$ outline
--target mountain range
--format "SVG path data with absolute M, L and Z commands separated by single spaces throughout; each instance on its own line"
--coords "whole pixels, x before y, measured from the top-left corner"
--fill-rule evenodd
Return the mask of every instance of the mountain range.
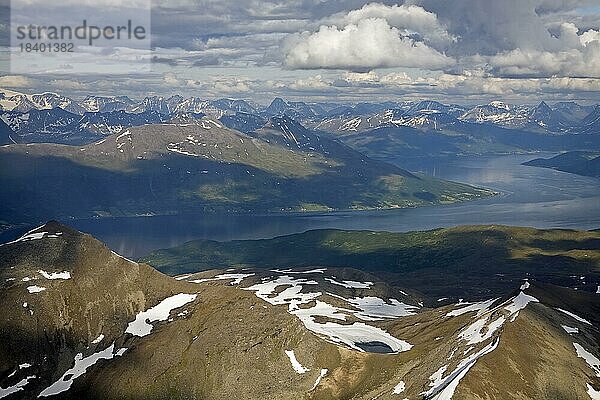
M 65 399 L 229 399 L 233 398 L 276 399 L 515 399 L 519 398 L 596 399 L 600 390 L 599 332 L 600 296 L 598 233 L 501 227 L 468 227 L 404 234 L 378 232 L 310 231 L 300 244 L 298 235 L 263 241 L 220 243 L 197 242 L 146 257 L 158 266 L 166 255 L 171 255 L 168 277 L 147 264 L 123 258 L 92 237 L 51 221 L 0 247 L 0 397 L 10 399 L 56 398 Z M 478 276 L 460 282 L 431 279 L 433 273 L 445 268 L 443 261 L 428 267 L 428 262 L 444 254 L 454 257 L 456 278 Z M 495 250 L 488 262 L 478 262 L 480 252 L 470 257 L 471 251 L 488 247 Z M 279 259 L 270 259 L 263 251 L 287 244 L 289 251 L 278 253 Z M 201 265 L 192 266 L 181 257 L 197 258 Z M 411 273 L 420 269 L 420 281 Z
M 178 95 L 167 97 L 153 96 L 137 101 L 124 96 L 107 97 L 90 95 L 80 102 L 55 93 L 25 94 L 3 89 L 0 93 L 0 120 L 7 124 L 20 142 L 48 142 L 78 144 L 88 143 L 96 140 L 102 135 L 120 132 L 129 127 L 169 121 L 181 115 L 195 114 L 199 116 L 207 115 L 224 123 L 237 124 L 250 120 L 255 124 L 274 116 L 285 116 L 295 120 L 308 128 L 335 135 L 349 135 L 357 133 L 365 133 L 384 128 L 414 128 L 421 132 L 450 132 L 468 137 L 479 131 L 477 126 L 499 128 L 513 132 L 526 133 L 535 137 L 569 135 L 589 135 L 593 137 L 577 137 L 576 142 L 595 140 L 600 127 L 598 118 L 600 106 L 578 104 L 574 102 L 558 102 L 551 106 L 543 101 L 535 105 L 512 105 L 499 101 L 481 105 L 447 105 L 434 101 L 390 101 L 349 105 L 338 103 L 308 103 L 300 101 L 286 101 L 277 97 L 267 106 L 244 100 L 229 99 L 207 100 L 197 97 L 184 98 Z M 474 136 L 481 141 L 487 138 Z
M 48 143 L 12 144 L 0 147 L 0 203 L 0 221 L 17 222 L 38 221 L 42 218 L 76 218 L 110 216 L 193 214 L 208 211 L 243 212 L 322 211 L 332 210 L 413 207 L 421 205 L 453 203 L 493 195 L 493 191 L 414 174 L 391 164 L 369 158 L 334 139 L 305 128 L 295 120 L 285 116 L 270 117 L 262 122 L 259 128 L 247 133 L 228 128 L 219 120 L 206 116 L 200 118 L 196 115 L 161 123 L 131 127 L 90 144 L 79 146 Z
M 403 168 L 416 158 L 551 151 L 577 151 L 600 148 L 598 130 L 600 107 L 561 101 L 551 106 L 543 102 L 535 106 L 511 105 L 497 100 L 486 105 L 467 106 L 426 100 L 348 104 L 287 101 L 277 97 L 266 107 L 248 101 L 231 99 L 207 100 L 177 96 L 166 97 L 152 96 L 137 102 L 125 96 L 89 96 L 79 102 L 54 93 L 31 95 L 4 90 L 0 95 L 0 202 L 0 227 L 4 229 L 15 224 L 40 222 L 48 218 L 83 218 L 109 216 L 167 215 L 178 214 L 191 215 L 206 211 L 245 212 L 318 211 L 394 208 L 458 202 L 493 195 L 493 191 L 440 180 L 412 173 Z

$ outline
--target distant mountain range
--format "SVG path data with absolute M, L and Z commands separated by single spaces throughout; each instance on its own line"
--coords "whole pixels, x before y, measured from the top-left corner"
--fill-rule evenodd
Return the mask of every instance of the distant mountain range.
M 424 205 L 453 203 L 492 195 L 492 191 L 413 174 L 401 168 L 410 158 L 551 151 L 595 150 L 600 148 L 600 107 L 564 102 L 550 106 L 543 102 L 535 106 L 513 106 L 497 101 L 481 106 L 446 105 L 435 101 L 344 104 L 292 102 L 277 98 L 265 107 L 247 101 L 230 99 L 210 100 L 172 96 L 167 98 L 152 96 L 138 102 L 124 96 L 110 97 L 90 96 L 79 102 L 54 93 L 28 95 L 4 90 L 0 95 L 0 200 L 0 226 L 48 218 L 188 214 L 207 211 L 240 212 L 321 211 L 412 207 Z
M 447 105 L 435 101 L 362 103 L 351 105 L 336 103 L 308 103 L 300 101 L 286 101 L 277 97 L 267 107 L 243 100 L 230 99 L 208 100 L 196 97 L 185 98 L 177 95 L 169 97 L 152 96 L 139 101 L 123 96 L 108 97 L 91 95 L 80 102 L 55 93 L 25 94 L 8 90 L 0 90 L 0 118 L 11 130 L 17 140 L 23 143 L 34 142 L 44 142 L 82 144 L 97 140 L 103 135 L 120 132 L 129 127 L 170 121 L 184 115 L 209 116 L 245 132 L 273 116 L 284 116 L 294 119 L 308 128 L 336 135 L 350 135 L 364 132 L 368 137 L 373 130 L 395 128 L 401 129 L 410 128 L 425 132 L 448 132 L 468 136 L 481 127 L 503 128 L 510 131 L 555 136 L 574 134 L 596 136 L 600 129 L 600 106 L 580 105 L 574 102 L 559 102 L 551 106 L 544 102 L 534 105 L 512 105 L 499 101 L 493 101 L 488 104 L 471 106 Z M 590 141 L 586 138 L 577 140 Z
M 316 231 L 269 240 L 222 243 L 202 241 L 153 255 L 150 262 L 170 261 L 170 277 L 148 265 L 121 257 L 93 237 L 51 221 L 0 247 L 0 397 L 10 399 L 267 399 L 357 399 L 509 399 L 520 398 L 595 399 L 600 391 L 599 343 L 600 303 L 598 265 L 599 232 L 587 232 L 484 226 L 398 234 L 382 232 Z M 197 252 L 201 265 L 191 266 L 186 258 Z

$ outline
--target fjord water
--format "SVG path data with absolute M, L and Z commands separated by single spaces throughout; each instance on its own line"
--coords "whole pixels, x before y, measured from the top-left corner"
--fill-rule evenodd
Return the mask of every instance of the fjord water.
M 498 224 L 546 228 L 595 229 L 600 228 L 600 180 L 542 168 L 523 166 L 523 162 L 540 157 L 549 157 L 553 154 L 541 154 L 439 159 L 398 163 L 401 167 L 442 178 L 494 189 L 502 193 L 492 198 L 457 204 L 406 209 L 300 214 L 255 215 L 222 215 L 208 214 L 193 216 L 169 216 L 72 220 L 62 221 L 80 230 L 89 233 L 102 240 L 114 250 L 127 257 L 138 258 L 152 250 L 174 246 L 198 238 L 218 240 L 270 238 L 276 236 L 301 232 L 311 229 L 327 228 L 377 230 L 400 232 L 470 224 Z M 5 234 L 1 242 L 13 239 Z

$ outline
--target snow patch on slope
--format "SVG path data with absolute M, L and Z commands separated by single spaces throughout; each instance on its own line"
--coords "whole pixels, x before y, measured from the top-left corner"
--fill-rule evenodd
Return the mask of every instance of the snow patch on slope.
M 332 278 L 325 278 L 326 281 L 328 281 L 333 284 L 347 288 L 353 288 L 366 289 L 370 288 L 371 285 L 373 285 L 373 282 L 360 282 L 347 280 L 343 281 L 340 282 Z
M 104 338 L 105 336 L 102 334 L 101 333 L 98 337 L 91 342 L 93 344 L 97 344 L 101 342 Z
M 56 279 L 66 280 L 71 279 L 71 275 L 69 271 L 57 272 L 49 273 L 43 270 L 38 270 L 39 273 L 45 278 L 51 280 L 58 280 Z
M 47 225 L 43 225 L 29 231 L 16 240 L 2 244 L 0 246 L 2 246 L 16 243 L 28 241 L 37 240 L 44 238 L 58 238 L 62 236 L 62 232 L 49 233 L 45 231 L 41 232 L 34 232 L 41 229 Z
M 487 310 L 494 302 L 498 300 L 498 298 L 492 299 L 484 301 L 472 303 L 463 303 L 468 305 L 465 307 L 453 310 L 447 313 L 446 316 L 452 317 L 453 316 L 459 316 L 469 312 L 479 311 L 478 312 Z
M 27 289 L 28 292 L 33 294 L 34 293 L 39 293 L 46 290 L 46 288 L 45 287 L 41 287 L 36 285 L 31 285 L 33 286 L 28 286 Z
M 35 376 L 28 376 L 20 381 L 14 385 L 6 388 L 1 388 L 0 386 L 0 399 L 10 395 L 17 392 L 24 390 L 23 388 L 28 384 L 31 379 L 35 379 L 37 377 Z
M 303 374 L 311 370 L 307 368 L 306 368 L 299 362 L 298 361 L 293 350 L 285 350 L 285 353 L 288 357 L 289 358 L 293 368 L 295 372 L 299 374 Z
M 579 333 L 579 329 L 576 327 L 572 327 L 565 325 L 561 325 L 561 326 L 567 333 L 571 334 L 575 334 Z
M 587 387 L 587 392 L 591 399 L 592 400 L 600 400 L 600 391 L 595 390 L 588 382 Z
M 405 385 L 404 381 L 400 381 L 394 388 L 393 390 L 393 394 L 400 394 L 403 392 L 404 392 L 406 386 Z
M 476 363 L 478 359 L 491 352 L 497 348 L 499 341 L 498 337 L 495 340 L 484 347 L 481 350 L 461 361 L 457 366 L 447 377 L 443 378 L 436 376 L 431 377 L 433 387 L 423 394 L 427 399 L 436 400 L 450 400 L 452 397 L 460 381 Z
M 390 348 L 395 353 L 408 350 L 413 346 L 405 341 L 396 338 L 380 328 L 359 322 L 355 322 L 351 324 L 342 324 L 329 321 L 322 323 L 316 322 L 316 317 L 323 317 L 336 320 L 345 321 L 347 317 L 354 316 L 358 318 L 371 317 L 375 304 L 384 305 L 383 300 L 372 298 L 366 300 L 361 298 L 347 300 L 339 296 L 334 296 L 354 305 L 364 306 L 365 310 L 357 311 L 334 306 L 317 299 L 323 294 L 319 292 L 302 292 L 304 285 L 317 285 L 317 281 L 283 275 L 271 280 L 267 280 L 243 289 L 254 291 L 256 296 L 273 305 L 288 305 L 288 312 L 298 317 L 306 328 L 329 341 L 338 344 L 343 344 L 358 351 L 365 352 L 359 345 L 365 343 L 380 343 Z M 409 312 L 407 305 L 392 302 L 382 309 L 378 314 L 389 315 L 392 311 L 396 314 Z M 313 307 L 303 308 L 299 306 L 314 302 Z M 284 290 L 277 292 L 277 287 L 285 286 Z
M 566 310 L 559 308 L 557 308 L 555 309 L 569 316 L 578 321 L 589 325 L 592 326 L 592 323 L 589 321 L 581 317 L 580 317 L 573 313 Z
M 113 358 L 114 343 L 107 348 L 84 358 L 82 353 L 78 353 L 75 357 L 73 367 L 66 371 L 60 379 L 42 391 L 38 397 L 46 397 L 58 394 L 69 390 L 72 385 L 74 380 L 86 373 L 88 369 L 101 359 L 109 360 Z
M 366 297 L 360 297 L 344 299 L 353 306 L 360 309 L 362 313 L 355 313 L 356 316 L 362 319 L 371 319 L 394 318 L 406 316 L 415 315 L 418 307 L 400 302 L 396 299 L 389 299 L 389 303 L 377 297 L 368 296 Z
M 290 269 L 281 270 L 279 269 L 273 269 L 269 271 L 274 272 L 282 274 L 306 274 L 319 273 L 323 273 L 328 269 L 324 268 L 316 268 L 318 269 L 314 269 L 302 271 L 297 271 Z
M 163 321 L 167 320 L 171 311 L 180 307 L 196 299 L 197 295 L 180 293 L 162 300 L 159 304 L 137 314 L 135 320 L 129 323 L 125 333 L 129 333 L 135 336 L 143 337 L 151 333 L 153 327 L 149 322 Z
M 577 356 L 585 360 L 588 365 L 594 372 L 596 376 L 600 378 L 600 360 L 595 356 L 584 348 L 579 343 L 572 343 L 576 350 Z
M 327 375 L 328 371 L 328 369 L 324 368 L 326 369 L 321 369 L 320 373 L 315 382 L 310 390 L 311 391 L 315 390 L 317 386 L 318 386 L 322 379 L 323 378 Z
M 188 281 L 191 283 L 200 283 L 212 281 L 222 280 L 226 280 L 231 279 L 230 285 L 237 285 L 241 283 L 243 279 L 255 275 L 254 273 L 242 274 L 235 274 L 231 273 L 229 274 L 221 274 L 216 276 L 212 278 L 207 278 L 192 280 Z

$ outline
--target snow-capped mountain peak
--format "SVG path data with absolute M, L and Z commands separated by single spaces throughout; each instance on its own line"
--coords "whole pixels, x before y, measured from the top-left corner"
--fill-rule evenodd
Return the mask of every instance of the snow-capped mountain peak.
M 508 111 L 510 110 L 510 106 L 507 104 L 501 101 L 491 101 L 489 104 L 490 106 L 501 109 L 504 109 Z

